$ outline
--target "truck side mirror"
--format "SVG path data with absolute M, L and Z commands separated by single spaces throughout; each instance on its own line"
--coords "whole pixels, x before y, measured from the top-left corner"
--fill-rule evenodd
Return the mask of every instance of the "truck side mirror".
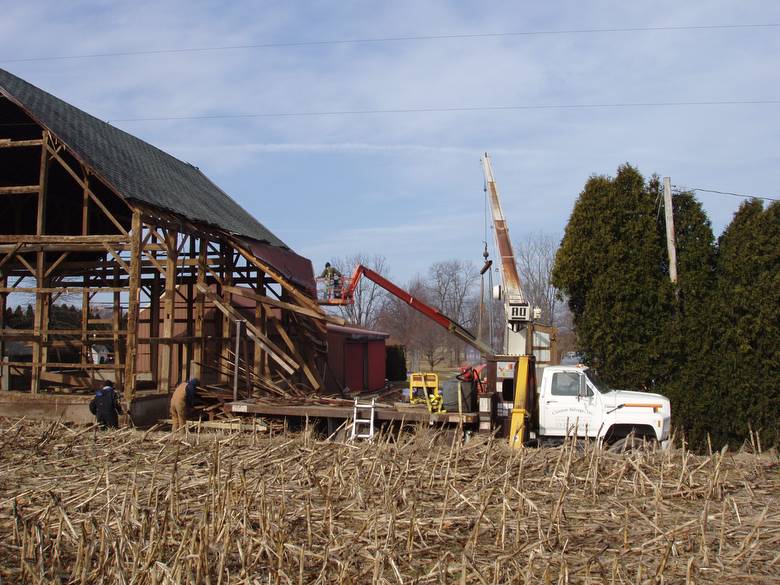
M 584 375 L 580 374 L 579 377 L 578 400 L 579 399 L 588 395 L 587 388 L 586 379 Z

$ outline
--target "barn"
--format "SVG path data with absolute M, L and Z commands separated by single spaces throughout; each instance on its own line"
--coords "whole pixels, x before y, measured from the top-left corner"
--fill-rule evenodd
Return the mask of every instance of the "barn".
M 4 413 L 77 418 L 83 414 L 89 393 L 108 379 L 115 381 L 136 423 L 156 412 L 178 380 L 192 376 L 225 383 L 231 378 L 236 336 L 244 365 L 257 376 L 290 381 L 313 392 L 321 391 L 327 356 L 326 317 L 317 303 L 311 261 L 299 255 L 239 205 L 196 168 L 0 69 L 0 287 L 0 409 Z M 5 308 L 28 302 L 33 306 L 33 321 L 27 329 L 4 327 Z M 51 307 L 66 300 L 80 308 L 80 323 L 63 326 L 51 318 Z M 19 358 L 19 344 L 30 348 L 29 357 Z M 94 360 L 98 352 L 110 357 Z

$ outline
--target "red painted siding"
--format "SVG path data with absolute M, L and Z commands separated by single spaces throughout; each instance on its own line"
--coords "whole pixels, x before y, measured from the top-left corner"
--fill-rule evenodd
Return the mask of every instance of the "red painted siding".
M 386 372 L 386 360 L 385 339 L 367 342 L 368 358 L 368 390 L 378 390 L 384 387 Z
M 365 384 L 366 358 L 365 343 L 359 342 L 347 342 L 344 347 L 345 367 L 345 385 L 354 391 L 361 391 L 366 389 Z

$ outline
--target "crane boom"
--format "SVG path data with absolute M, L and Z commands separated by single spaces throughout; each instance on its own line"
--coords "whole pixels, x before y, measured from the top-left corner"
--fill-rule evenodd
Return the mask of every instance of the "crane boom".
M 502 298 L 504 302 L 508 327 L 513 333 L 520 333 L 531 320 L 530 306 L 523 294 L 522 289 L 508 227 L 501 205 L 498 190 L 493 173 L 492 166 L 488 153 L 484 153 L 482 160 L 486 191 L 490 204 L 497 250 L 500 257 L 500 271 L 503 285 Z M 507 339 L 507 346 L 516 345 Z M 525 349 L 525 341 L 523 337 L 521 344 Z
M 504 289 L 508 296 L 515 296 L 524 301 L 519 275 L 517 270 L 514 252 L 507 223 L 504 216 L 495 180 L 489 155 L 485 153 L 482 159 L 483 169 L 486 185 L 486 190 L 490 205 L 496 244 L 500 258 L 500 269 Z
M 493 356 L 492 348 L 480 340 L 464 327 L 455 321 L 396 285 L 376 272 L 363 265 L 358 265 L 355 270 L 343 295 L 343 304 L 351 302 L 361 277 L 366 277 L 416 310 L 446 329 L 453 335 L 477 349 L 488 358 Z

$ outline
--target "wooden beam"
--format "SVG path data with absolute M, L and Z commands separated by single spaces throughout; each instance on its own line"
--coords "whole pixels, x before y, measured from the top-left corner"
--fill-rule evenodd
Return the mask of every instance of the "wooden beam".
M 118 380 L 121 374 L 121 367 L 120 362 L 125 358 L 121 355 L 120 346 L 120 336 L 119 332 L 121 327 L 121 295 L 118 291 L 113 293 L 112 313 L 113 351 L 115 367 L 115 380 Z M 114 267 L 114 277 L 115 283 L 118 283 L 120 275 L 118 267 Z
M 86 175 L 82 189 L 82 236 L 88 235 L 89 231 L 89 177 Z
M 163 301 L 163 326 L 162 337 L 171 338 L 173 334 L 175 303 L 175 294 L 177 270 L 176 262 L 177 252 L 177 231 L 167 230 L 165 242 L 167 250 L 167 256 L 165 264 L 165 277 Z M 165 344 L 160 349 L 160 369 L 159 392 L 165 394 L 169 393 L 171 387 L 172 359 L 171 344 Z
M 253 368 L 255 373 L 263 377 L 267 377 L 269 373 L 268 362 L 268 356 L 259 344 L 254 344 Z M 267 310 L 264 304 L 260 302 L 256 302 L 254 315 L 255 321 L 255 326 L 267 335 Z M 257 270 L 257 282 L 256 286 L 257 296 L 263 297 L 265 294 L 265 278 L 262 271 Z
M 276 345 L 250 322 L 246 320 L 245 324 L 247 333 L 255 342 L 260 344 L 269 354 L 272 359 L 284 369 L 287 373 L 291 374 L 299 368 L 299 365 Z M 236 309 L 229 305 L 225 305 L 219 297 L 213 293 L 204 285 L 199 285 L 196 287 L 205 295 L 208 300 L 233 321 L 240 320 L 244 321 L 243 317 Z
M 10 293 L 15 292 L 33 294 L 39 291 L 46 293 L 80 294 L 84 291 L 104 292 L 108 293 L 115 292 L 121 292 L 127 290 L 127 287 L 90 286 L 86 284 L 83 286 L 52 287 L 0 287 L 0 292 Z
M 12 249 L 13 250 L 8 251 L 0 262 L 0 268 L 13 258 L 22 246 L 22 242 L 18 242 Z M 5 285 L 3 283 L 3 288 Z
M 126 235 L 128 234 L 127 230 L 122 226 L 89 187 L 87 182 L 78 175 L 63 158 L 59 156 L 58 152 L 47 145 L 47 150 L 51 155 L 76 182 L 88 193 L 90 197 L 95 203 L 104 213 L 113 224 L 118 228 L 120 232 Z M 120 197 L 123 202 L 127 203 Z
M 0 139 L 0 148 L 29 147 L 40 146 L 45 142 L 41 139 L 27 140 L 20 140 Z
M 67 257 L 69 252 L 63 252 L 55 262 L 50 265 L 45 274 L 45 278 L 49 278 L 51 274 Z
M 156 269 L 159 274 L 165 275 L 166 270 L 153 255 L 151 251 L 144 250 L 143 253 L 150 262 Z
M 232 285 L 233 275 L 234 270 L 232 250 L 227 242 L 221 240 L 220 244 L 222 284 L 220 288 L 221 298 L 224 305 L 230 308 L 232 295 L 226 287 Z M 220 364 L 220 382 L 225 383 L 230 381 L 228 374 L 233 368 L 233 361 L 231 358 L 231 344 L 228 342 L 223 342 L 221 347 Z M 225 312 L 222 322 L 222 331 L 221 336 L 224 338 L 230 337 L 231 327 L 234 327 L 234 320 Z
M 31 372 L 31 393 L 35 394 L 39 392 L 40 386 L 40 375 L 45 352 L 42 345 L 43 337 L 43 331 L 49 327 L 44 321 L 46 305 L 45 299 L 48 293 L 37 291 L 36 297 L 33 326 L 34 333 L 37 338 L 32 344 L 32 361 L 36 363 Z M 49 164 L 49 159 L 46 148 L 41 148 L 39 171 L 39 180 L 37 192 L 36 223 L 36 235 L 40 237 L 45 233 L 46 223 L 45 207 L 46 203 L 46 187 Z M 35 278 L 37 288 L 45 288 L 45 253 L 39 250 L 36 254 Z M 42 136 L 42 141 L 47 141 L 47 133 L 44 129 Z M 17 258 L 26 264 L 21 255 Z
M 49 362 L 45 363 L 41 362 L 25 362 L 7 361 L 3 360 L 0 365 L 25 368 L 31 368 L 40 370 L 44 366 L 52 368 L 58 368 L 76 370 L 110 370 L 116 367 L 114 364 L 83 364 L 67 362 Z
M 264 263 L 253 254 L 235 238 L 231 238 L 233 246 L 246 260 L 261 270 L 270 277 L 289 293 L 292 298 L 302 306 L 306 307 L 318 313 L 323 312 L 315 300 L 304 294 L 280 274 L 275 271 L 272 267 Z
M 198 268 L 195 291 L 194 336 L 197 338 L 195 342 L 193 354 L 193 376 L 202 379 L 203 374 L 202 369 L 202 364 L 204 363 L 205 343 L 204 317 L 205 313 L 205 294 L 201 291 L 206 288 L 206 280 L 207 245 L 205 239 L 201 237 L 199 241 Z
M 112 235 L 70 235 L 20 234 L 9 235 L 3 233 L 0 237 L 0 243 L 17 244 L 15 243 L 32 244 L 52 244 L 66 246 L 72 244 L 97 244 L 102 245 L 105 243 L 124 243 L 130 240 L 130 236 Z
M 185 284 L 186 296 L 185 302 L 186 320 L 186 335 L 189 338 L 184 347 L 185 353 L 182 365 L 182 374 L 181 378 L 189 380 L 192 376 L 193 343 L 191 339 L 194 333 L 194 283 L 190 280 Z M 196 237 L 191 235 L 186 238 L 189 245 L 188 255 L 194 258 L 196 251 Z
M 89 375 L 79 375 L 55 372 L 41 372 L 41 378 L 42 380 L 60 385 L 69 386 L 89 388 L 95 390 L 99 389 L 102 386 L 103 380 L 93 380 Z
M 161 291 L 161 274 L 165 271 L 155 271 L 152 275 L 152 279 L 150 287 L 150 297 L 148 310 L 149 318 L 149 335 L 152 337 L 159 337 L 160 333 L 160 315 Z M 154 345 L 149 348 L 150 356 L 150 367 L 153 381 L 159 388 L 160 381 L 159 372 L 159 353 L 157 345 Z M 149 252 L 153 257 L 157 252 Z
M 311 370 L 286 330 L 278 319 L 271 317 L 270 320 L 293 356 L 301 366 L 306 377 L 315 391 L 319 390 L 321 387 L 321 383 Z
M 117 228 L 120 232 L 124 234 L 128 234 L 127 230 L 124 227 L 114 216 L 100 200 L 91 190 L 87 189 L 89 196 L 92 200 L 105 215 Z
M 81 342 L 80 363 L 84 364 L 88 363 L 91 357 L 90 349 L 88 345 L 88 331 L 90 295 L 88 284 L 88 277 L 84 276 L 83 278 L 84 288 L 82 292 L 82 298 L 81 333 Z
M 140 211 L 134 209 L 132 218 L 131 231 L 131 266 L 129 287 L 128 316 L 126 344 L 126 355 L 124 381 L 124 397 L 125 405 L 129 406 L 134 396 L 135 388 L 135 379 L 137 348 L 138 327 L 140 266 L 141 252 L 141 218 Z
M 130 267 L 112 248 L 109 244 L 107 244 L 104 246 L 106 250 L 113 258 L 124 270 L 129 276 L 130 272 Z
M 325 314 L 313 311 L 307 308 L 281 301 L 276 300 L 264 295 L 260 295 L 253 293 L 251 289 L 244 287 L 226 286 L 225 288 L 234 294 L 250 299 L 263 304 L 276 307 L 294 312 L 310 318 L 321 320 L 325 320 Z
M 5 314 L 7 299 L 7 294 L 3 292 L 0 292 L 0 333 L 5 333 Z M 10 389 L 10 373 L 6 374 L 7 368 L 6 366 L 0 366 L 0 391 L 5 391 Z M 0 361 L 5 360 L 5 344 L 4 337 L 0 336 Z M 0 288 L 4 289 L 7 283 L 7 277 L 0 271 Z
M 18 340 L 29 341 L 35 338 L 34 330 L 30 329 L 7 329 L 0 332 L 0 338 L 12 340 Z M 81 329 L 55 329 L 49 331 L 49 338 L 55 338 L 78 337 L 81 335 Z M 101 341 L 110 340 L 113 335 L 113 331 L 107 330 L 93 330 L 91 333 L 93 339 Z M 122 334 L 126 334 L 126 330 L 120 329 L 118 333 Z
M 16 258 L 30 273 L 31 276 L 36 276 L 36 269 L 29 263 L 27 261 L 21 254 L 17 254 Z M 40 251 L 38 255 L 42 254 Z M 37 292 L 35 289 L 33 292 Z M 40 287 L 36 287 L 36 289 L 38 288 Z
M 25 195 L 38 194 L 40 190 L 40 185 L 28 185 L 26 186 L 6 186 L 0 187 L 0 195 Z

